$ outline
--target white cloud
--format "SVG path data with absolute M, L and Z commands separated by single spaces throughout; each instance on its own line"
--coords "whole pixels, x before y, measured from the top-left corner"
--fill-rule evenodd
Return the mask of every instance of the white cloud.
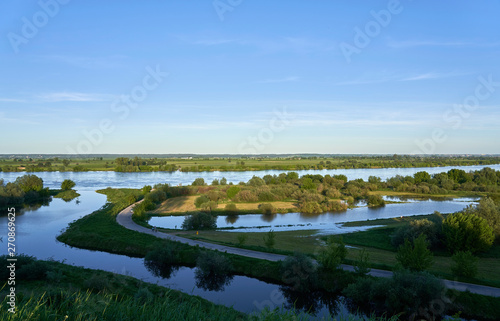
M 483 42 L 478 42 L 456 41 L 437 41 L 433 40 L 429 41 L 414 40 L 402 41 L 389 40 L 387 44 L 389 47 L 396 48 L 418 47 L 429 46 L 452 47 L 495 47 L 500 45 L 500 43 L 498 42 L 487 43 Z
M 43 101 L 48 102 L 61 102 L 65 101 L 80 102 L 96 102 L 109 101 L 112 99 L 112 95 L 103 94 L 91 93 L 69 92 L 57 92 L 53 93 L 47 93 L 39 95 L 37 98 Z
M 288 77 L 275 79 L 268 79 L 260 81 L 257 81 L 257 83 L 276 83 L 291 82 L 295 82 L 300 80 L 300 77 L 296 76 L 292 76 Z

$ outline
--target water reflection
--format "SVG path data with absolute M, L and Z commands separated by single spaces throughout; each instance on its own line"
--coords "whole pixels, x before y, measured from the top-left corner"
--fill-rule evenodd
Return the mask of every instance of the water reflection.
M 239 217 L 238 215 L 234 214 L 229 214 L 231 215 L 227 215 L 225 218 L 226 223 L 229 224 L 233 225 L 235 224 Z
M 195 272 L 195 276 L 196 286 L 206 291 L 212 291 L 219 292 L 224 291 L 226 286 L 230 285 L 234 277 L 233 275 L 225 275 L 213 273 L 210 273 L 210 271 L 204 271 L 201 269 L 197 268 Z
M 275 220 L 277 216 L 277 214 L 262 214 L 261 216 L 261 220 L 265 222 L 268 222 L 269 223 Z
M 144 264 L 148 271 L 152 273 L 155 277 L 163 278 L 164 279 L 170 279 L 174 274 L 175 276 L 175 272 L 179 270 L 180 266 L 170 265 L 171 264 L 164 265 L 166 264 L 160 264 L 156 261 L 152 260 L 144 260 Z

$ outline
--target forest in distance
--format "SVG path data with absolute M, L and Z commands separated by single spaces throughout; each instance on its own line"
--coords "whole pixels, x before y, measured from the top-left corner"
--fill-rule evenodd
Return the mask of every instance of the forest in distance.
M 398 155 L 257 155 L 253 156 L 247 155 L 193 155 L 189 156 L 181 155 L 95 155 L 84 157 L 73 155 L 58 156 L 52 155 L 0 155 L 0 172 L 43 172 L 58 171 L 62 172 L 71 171 L 77 172 L 94 171 L 139 172 L 149 172 L 160 171 L 171 172 L 178 171 L 189 172 L 234 171 L 283 170 L 312 170 L 335 169 L 374 168 L 400 168 L 485 165 L 500 164 L 500 156 L 496 155 Z

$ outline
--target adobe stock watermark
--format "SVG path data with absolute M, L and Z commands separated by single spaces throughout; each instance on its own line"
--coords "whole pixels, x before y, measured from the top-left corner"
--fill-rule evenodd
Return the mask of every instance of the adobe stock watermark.
M 61 6 L 68 4 L 71 0 L 41 0 L 37 2 L 40 9 L 32 15 L 30 19 L 25 16 L 21 18 L 22 24 L 19 33 L 10 32 L 6 35 L 12 48 L 15 53 L 18 53 L 20 46 L 28 44 L 31 39 L 38 35 L 39 31 L 47 25 L 51 19 L 55 17 L 60 11 Z
M 131 89 L 129 94 L 119 96 L 121 97 L 112 102 L 110 106 L 111 111 L 116 114 L 118 120 L 122 121 L 128 118 L 132 110 L 138 108 L 140 103 L 147 99 L 150 92 L 156 89 L 164 80 L 169 74 L 160 70 L 160 66 L 156 65 L 155 69 L 149 66 L 145 68 L 147 73 L 143 78 L 141 83 Z M 116 129 L 113 119 L 106 118 L 101 120 L 97 126 L 89 130 L 84 129 L 81 133 L 84 137 L 75 145 L 66 147 L 67 152 L 71 154 L 88 154 L 92 153 L 93 149 L 101 144 L 104 140 L 105 135 L 111 134 Z
M 352 43 L 344 42 L 339 43 L 339 47 L 347 63 L 351 63 L 352 59 L 352 55 L 361 53 L 363 49 L 367 47 L 371 43 L 372 39 L 380 35 L 384 27 L 385 28 L 391 23 L 393 16 L 400 14 L 404 10 L 399 0 L 390 0 L 387 4 L 386 8 L 379 11 L 371 10 L 370 14 L 373 18 L 373 20 L 368 21 L 363 28 L 356 26 L 354 29 L 354 35 Z
M 288 113 L 285 106 L 282 111 L 274 111 L 274 116 L 269 122 L 268 126 L 261 128 L 258 132 L 256 136 L 249 136 L 241 143 L 239 145 L 237 149 L 239 154 L 256 154 L 263 151 L 266 145 L 268 145 L 274 140 L 275 134 L 283 131 L 291 122 L 294 117 Z
M 212 4 L 221 22 L 225 21 L 225 14 L 228 12 L 232 12 L 237 7 L 242 4 L 245 0 L 213 0 Z
M 486 77 L 480 76 L 477 78 L 478 82 L 472 94 L 464 98 L 462 104 L 456 104 L 444 112 L 443 116 L 443 120 L 446 124 L 451 125 L 451 129 L 456 130 L 460 128 L 465 120 L 469 118 L 473 112 L 480 107 L 480 102 L 487 100 L 496 92 L 497 88 L 500 88 L 500 82 L 494 81 L 491 74 Z M 446 142 L 448 138 L 445 128 L 435 128 L 432 132 L 430 138 L 422 139 L 423 140 L 416 139 L 415 142 L 418 148 L 413 154 L 434 154 L 438 145 Z

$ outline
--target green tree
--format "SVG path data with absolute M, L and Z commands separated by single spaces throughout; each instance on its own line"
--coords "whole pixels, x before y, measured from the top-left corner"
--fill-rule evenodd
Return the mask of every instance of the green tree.
M 378 207 L 385 206 L 385 200 L 379 195 L 370 195 L 369 197 L 368 195 L 367 203 L 369 207 Z
M 265 234 L 263 238 L 265 246 L 269 249 L 271 249 L 274 247 L 276 240 L 275 242 L 276 233 L 273 231 L 275 230 L 270 230 L 269 232 Z
M 70 190 L 76 185 L 74 181 L 67 179 L 66 179 L 62 182 L 61 187 L 61 189 L 67 191 L 65 190 Z
M 227 179 L 225 177 L 222 177 L 221 181 L 220 179 L 220 185 L 227 185 Z
M 31 191 L 39 192 L 43 190 L 43 180 L 37 176 L 28 174 L 29 175 L 24 175 L 20 177 L 19 177 L 15 180 L 15 184 L 19 186 L 23 191 L 23 192 L 27 193 Z
M 226 192 L 229 199 L 231 199 L 241 190 L 240 187 L 236 186 L 230 186 L 232 187 L 228 188 Z
M 206 184 L 203 178 L 197 178 L 193 181 L 192 186 L 202 186 L 206 185 Z
M 430 174 L 425 171 L 421 171 L 414 174 L 415 184 L 418 184 L 424 182 L 428 182 L 432 179 L 431 178 Z
M 433 262 L 433 256 L 431 252 L 428 248 L 428 243 L 426 239 L 425 235 L 422 234 L 414 240 L 413 244 L 406 238 L 404 244 L 400 246 L 396 255 L 396 259 L 403 267 L 412 271 L 423 271 L 431 266 Z
M 338 269 L 341 264 L 345 258 L 347 254 L 347 250 L 344 243 L 342 239 L 334 236 L 328 236 L 326 243 L 326 247 L 322 248 L 318 256 L 318 261 L 323 268 L 327 270 L 332 271 Z
M 479 204 L 474 208 L 473 212 L 478 216 L 486 220 L 493 230 L 496 236 L 500 236 L 500 208 L 497 207 L 494 201 L 490 198 L 487 197 L 480 200 Z
M 360 252 L 359 250 L 358 258 L 355 262 L 354 267 L 354 272 L 359 275 L 362 276 L 366 275 L 370 272 L 369 263 L 369 254 L 364 247 Z
M 248 237 L 248 235 L 246 234 L 239 234 L 237 237 L 238 242 L 238 246 L 240 246 L 240 247 L 244 245 Z
M 62 162 L 65 167 L 69 166 L 70 162 L 71 161 L 67 159 L 63 159 Z
M 459 212 L 449 215 L 444 221 L 442 227 L 445 243 L 449 251 L 453 253 L 459 251 L 469 251 L 473 253 L 487 251 L 493 243 L 494 239 L 493 229 L 491 228 L 486 220 L 472 213 L 466 212 Z
M 195 230 L 210 229 L 214 229 L 217 227 L 216 222 L 216 218 L 211 215 L 212 214 L 202 212 L 198 212 L 185 218 L 181 228 L 185 230 Z
M 301 253 L 294 253 L 294 255 L 287 257 L 281 264 L 281 273 L 283 282 L 291 287 L 294 291 L 303 292 L 310 292 L 317 286 L 317 279 L 316 266 L 311 258 Z
M 452 257 L 454 263 L 451 268 L 451 270 L 455 275 L 460 276 L 473 278 L 476 275 L 478 270 L 477 263 L 477 258 L 469 251 L 460 251 L 455 253 Z

